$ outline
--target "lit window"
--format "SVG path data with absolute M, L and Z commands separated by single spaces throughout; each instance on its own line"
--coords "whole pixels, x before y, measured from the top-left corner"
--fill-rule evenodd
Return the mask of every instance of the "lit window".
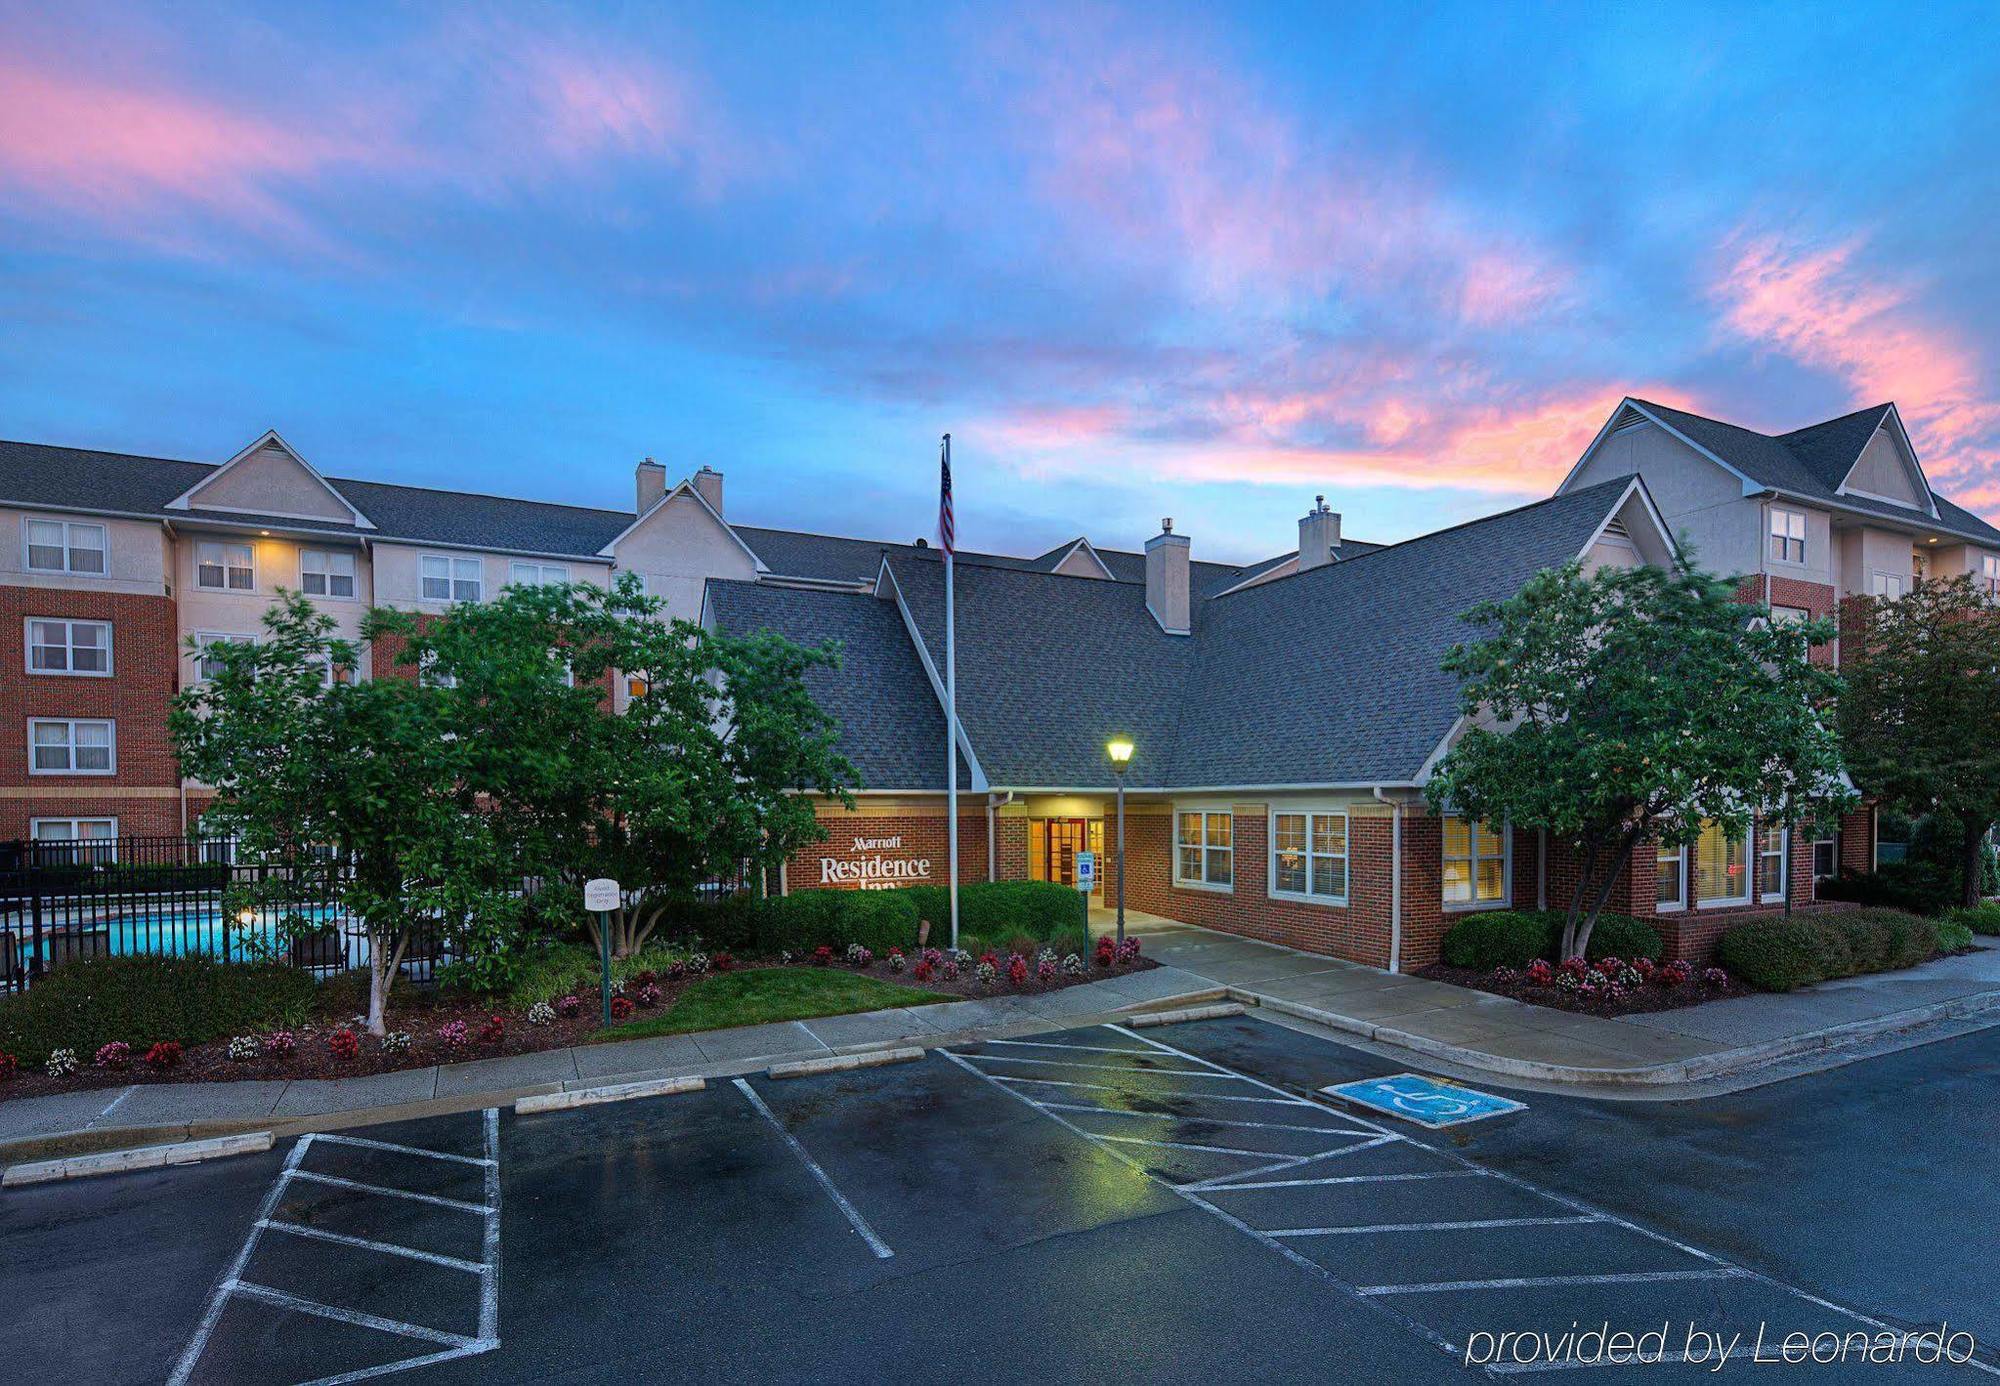
M 525 561 L 513 561 L 510 566 L 510 585 L 529 586 L 567 584 L 570 579 L 568 566 L 563 564 L 550 564 Z
M 1805 563 L 1806 515 L 1802 512 L 1772 506 L 1770 510 L 1770 557 L 1776 561 L 1797 564 Z
M 106 622 L 32 618 L 27 623 L 28 671 L 32 673 L 106 676 L 111 673 L 112 627 Z
M 1657 848 L 1656 887 L 1656 910 L 1684 909 L 1686 901 L 1686 880 L 1687 848 L 1685 844 L 1670 844 L 1660 843 Z
M 31 823 L 32 838 L 38 843 L 61 845 L 52 847 L 62 863 L 109 864 L 117 860 L 117 820 L 113 818 L 36 818 Z
M 1986 555 L 1981 558 L 1980 585 L 1989 597 L 2000 597 L 2000 556 Z
M 1747 862 L 1747 840 L 1744 834 L 1726 832 L 1718 823 L 1704 823 L 1696 848 L 1696 872 L 1695 881 L 1698 904 L 1747 903 L 1750 883 Z
M 249 591 L 254 589 L 253 552 L 249 544 L 202 542 L 196 547 L 196 585 L 204 589 Z
M 1348 816 L 1342 812 L 1280 812 L 1272 815 L 1272 893 L 1336 902 L 1346 901 L 1348 885 Z
M 1760 826 L 1758 841 L 1758 889 L 1761 899 L 1768 902 L 1784 899 L 1787 884 L 1788 844 L 1787 835 L 1781 825 Z
M 354 554 L 342 551 L 307 550 L 300 551 L 300 590 L 308 595 L 341 598 L 353 598 L 356 590 L 356 566 Z
M 1876 572 L 1872 577 L 1872 594 L 1877 597 L 1892 600 L 1900 600 L 1906 589 L 1905 579 L 1899 575 Z
M 1182 812 L 1176 814 L 1176 878 L 1179 883 L 1215 886 L 1230 886 L 1233 880 L 1232 815 L 1227 812 Z
M 107 528 L 100 524 L 28 519 L 25 524 L 27 566 L 29 570 L 103 576 L 107 570 Z
M 208 682 L 220 676 L 223 671 L 223 662 L 212 652 L 219 646 L 231 644 L 248 646 L 255 644 L 255 637 L 251 635 L 209 632 L 199 632 L 194 636 L 197 648 L 195 654 L 197 679 L 201 682 Z
M 115 724 L 109 720 L 31 719 L 29 723 L 30 773 L 37 774 L 109 775 L 115 772 Z
M 633 675 L 627 678 L 627 694 L 629 699 L 639 699 L 644 697 L 649 693 L 650 685 L 643 676 Z
M 442 556 L 424 556 L 421 560 L 421 597 L 426 600 L 476 602 L 481 600 L 483 563 L 478 558 L 453 558 Z
M 1459 815 L 1443 816 L 1443 901 L 1446 905 L 1466 907 L 1506 903 L 1509 897 L 1507 834 L 1485 823 L 1472 825 Z

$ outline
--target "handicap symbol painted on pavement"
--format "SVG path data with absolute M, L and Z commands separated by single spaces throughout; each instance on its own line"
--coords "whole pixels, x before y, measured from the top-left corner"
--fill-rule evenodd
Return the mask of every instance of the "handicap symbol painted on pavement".
M 1349 1102 L 1433 1128 L 1447 1127 L 1523 1110 L 1526 1104 L 1408 1072 L 1324 1087 L 1320 1090 Z

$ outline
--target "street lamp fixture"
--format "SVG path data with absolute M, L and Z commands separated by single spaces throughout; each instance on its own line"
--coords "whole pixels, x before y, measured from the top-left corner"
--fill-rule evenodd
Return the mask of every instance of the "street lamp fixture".
M 1133 741 L 1127 736 L 1115 735 L 1107 742 L 1106 751 L 1114 772 L 1117 787 L 1116 804 L 1116 939 L 1121 946 L 1124 941 L 1125 931 L 1124 896 L 1125 874 L 1125 773 L 1135 748 Z

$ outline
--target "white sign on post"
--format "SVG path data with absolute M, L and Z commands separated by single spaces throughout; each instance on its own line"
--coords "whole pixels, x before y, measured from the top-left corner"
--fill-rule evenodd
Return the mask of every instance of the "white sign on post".
M 1081 891 L 1089 893 L 1094 891 L 1095 853 L 1088 851 L 1082 851 L 1075 854 L 1074 861 L 1076 887 Z
M 584 888 L 584 905 L 587 910 L 595 912 L 612 911 L 619 908 L 621 894 L 618 882 L 609 878 L 596 878 L 587 882 Z

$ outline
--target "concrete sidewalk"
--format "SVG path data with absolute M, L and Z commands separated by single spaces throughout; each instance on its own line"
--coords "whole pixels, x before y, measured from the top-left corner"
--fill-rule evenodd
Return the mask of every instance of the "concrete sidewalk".
M 1401 975 L 1127 910 L 1128 931 L 1142 936 L 1148 957 L 1271 1009 L 1466 1068 L 1542 1082 L 1610 1085 L 1691 1083 L 1911 1026 L 1990 1011 L 2000 1024 L 2000 949 L 1993 948 L 1899 972 L 1846 979 L 1783 994 L 1760 994 L 1670 1011 L 1612 1018 L 1570 1013 L 1423 978 Z
M 1215 985 L 1168 967 L 1123 973 L 1042 995 L 1007 995 L 545 1051 L 338 1080 L 151 1083 L 0 1101 L 0 1145 L 90 1132 L 115 1145 L 115 1133 L 127 1133 L 133 1143 L 181 1134 L 203 1134 L 251 1123 L 280 1123 L 374 1110 L 479 1099 L 696 1073 L 748 1072 L 782 1062 L 905 1044 L 934 1045 L 1047 1031 L 1098 1020 L 1132 1007 L 1215 989 Z

